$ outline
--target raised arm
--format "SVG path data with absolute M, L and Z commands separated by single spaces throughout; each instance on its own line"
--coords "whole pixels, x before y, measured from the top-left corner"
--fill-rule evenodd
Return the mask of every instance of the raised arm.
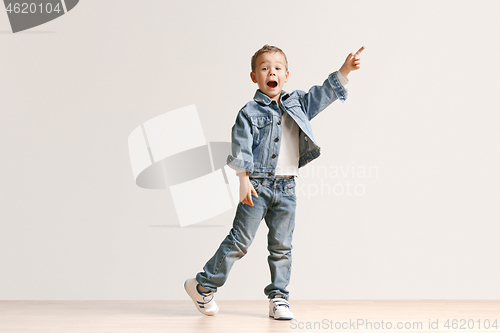
M 310 121 L 313 118 L 327 107 L 333 102 L 339 98 L 343 103 L 347 97 L 347 90 L 341 81 L 339 75 L 342 75 L 345 79 L 351 71 L 360 69 L 360 54 L 364 49 L 363 45 L 355 54 L 351 53 L 348 55 L 344 63 L 338 71 L 330 74 L 321 86 L 314 86 L 306 93 L 302 92 L 301 98 L 304 108 L 304 109 Z
M 303 92 L 299 92 L 304 108 L 303 108 L 309 120 L 313 119 L 318 114 L 336 100 L 340 99 L 343 103 L 347 97 L 347 89 L 342 84 L 337 76 L 337 72 L 335 72 L 330 74 L 321 86 L 313 86 L 307 93 Z

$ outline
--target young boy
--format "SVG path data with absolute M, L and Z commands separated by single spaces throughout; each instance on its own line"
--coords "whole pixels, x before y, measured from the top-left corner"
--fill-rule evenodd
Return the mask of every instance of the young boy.
M 359 69 L 360 65 L 359 55 L 365 47 L 360 48 L 355 54 L 349 54 L 339 71 L 330 74 L 321 86 L 314 86 L 308 92 L 298 91 L 287 93 L 282 89 L 289 76 L 287 59 L 283 51 L 277 47 L 266 45 L 253 54 L 251 79 L 259 88 L 255 94 L 254 100 L 246 104 L 239 112 L 232 130 L 232 154 L 228 156 L 227 163 L 236 171 L 240 181 L 240 202 L 237 208 L 232 228 L 214 255 L 204 266 L 204 271 L 197 274 L 195 278 L 186 280 L 184 287 L 199 311 L 206 315 L 215 315 L 219 309 L 214 299 L 214 294 L 225 282 L 233 263 L 244 256 L 252 242 L 262 219 L 264 219 L 269 229 L 268 236 L 268 262 L 271 273 L 271 284 L 265 287 L 264 292 L 269 298 L 269 316 L 275 319 L 289 320 L 293 318 L 288 301 L 289 293 L 286 288 L 289 283 L 292 260 L 292 235 L 294 230 L 296 201 L 294 177 L 298 176 L 298 168 L 302 167 L 320 155 L 320 149 L 313 137 L 310 120 L 337 99 L 344 101 L 348 95 L 345 86 L 350 71 Z

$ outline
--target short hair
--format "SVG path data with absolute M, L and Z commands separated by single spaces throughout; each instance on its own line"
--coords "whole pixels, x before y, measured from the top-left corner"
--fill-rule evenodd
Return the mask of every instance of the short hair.
M 279 48 L 275 46 L 271 46 L 267 44 L 261 48 L 252 56 L 251 63 L 252 72 L 255 72 L 256 64 L 257 59 L 261 54 L 269 52 L 280 52 L 284 57 L 286 70 L 288 70 L 288 65 L 287 58 L 284 52 Z

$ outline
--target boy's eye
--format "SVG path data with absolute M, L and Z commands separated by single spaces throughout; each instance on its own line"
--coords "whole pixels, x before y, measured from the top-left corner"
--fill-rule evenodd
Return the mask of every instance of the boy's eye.
M 263 67 L 262 70 L 267 70 L 267 67 Z
M 281 70 L 281 68 L 279 67 L 277 67 L 276 70 Z

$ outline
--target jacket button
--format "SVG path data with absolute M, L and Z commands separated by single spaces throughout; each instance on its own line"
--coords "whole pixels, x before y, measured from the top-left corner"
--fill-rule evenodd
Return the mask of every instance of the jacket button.
M 276 158 L 276 156 L 278 155 L 274 154 L 273 153 L 272 158 Z
M 278 142 L 279 140 L 278 136 L 276 139 L 275 137 L 275 142 Z
M 281 120 L 280 120 L 276 123 L 279 125 L 281 125 Z
M 268 174 L 268 176 L 272 176 L 273 175 L 270 171 Z

